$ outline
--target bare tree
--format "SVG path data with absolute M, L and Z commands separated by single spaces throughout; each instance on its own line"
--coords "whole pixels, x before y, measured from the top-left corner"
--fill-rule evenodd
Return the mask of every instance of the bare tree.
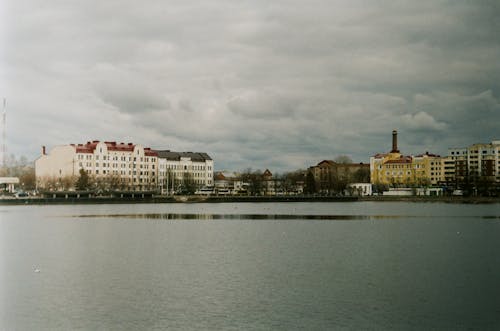
M 349 156 L 345 155 L 338 155 L 338 156 L 334 158 L 334 162 L 341 164 L 348 164 L 353 163 L 352 159 Z

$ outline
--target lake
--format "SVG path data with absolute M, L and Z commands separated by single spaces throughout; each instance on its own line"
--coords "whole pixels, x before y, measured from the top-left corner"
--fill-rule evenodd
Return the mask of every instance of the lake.
M 323 203 L 263 203 L 64 205 L 34 206 L 0 206 L 0 330 L 356 330 L 499 330 L 500 324 L 500 204 L 473 205 L 437 203 L 372 202 Z

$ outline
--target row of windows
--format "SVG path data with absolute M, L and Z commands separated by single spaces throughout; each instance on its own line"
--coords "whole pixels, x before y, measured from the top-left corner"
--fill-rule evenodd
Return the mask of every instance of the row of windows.
M 412 167 L 411 163 L 406 165 L 379 165 L 378 168 L 380 170 L 384 169 L 382 168 L 389 169 L 411 169 Z M 413 167 L 416 169 L 420 169 L 421 167 L 421 165 L 417 164 Z
M 156 158 L 154 157 L 144 157 L 137 158 L 139 157 L 133 157 L 133 159 L 130 155 L 129 157 L 124 156 L 118 157 L 117 155 L 113 156 L 109 156 L 103 155 L 101 159 L 104 161 L 108 160 L 111 161 L 118 161 L 118 160 L 122 161 L 137 162 L 137 161 L 144 162 L 156 162 Z M 93 158 L 93 154 L 88 154 L 84 155 L 80 154 L 77 154 L 77 159 L 80 160 L 92 160 Z M 96 154 L 95 159 L 96 160 L 100 160 L 100 156 Z
M 208 170 L 208 171 L 212 170 L 211 166 L 199 165 L 194 165 L 188 166 L 190 165 L 170 164 L 160 164 L 160 169 L 179 170 L 195 170 L 193 171 Z
M 468 153 L 467 151 L 459 152 L 461 151 L 451 151 L 451 155 L 467 155 Z M 480 153 L 485 154 L 495 154 L 495 150 L 487 150 L 485 149 L 480 151 L 482 152 Z M 479 154 L 479 150 L 471 150 L 470 153 L 473 154 Z
M 127 171 L 107 170 L 103 169 L 99 170 L 100 169 L 95 169 L 95 173 L 92 169 L 86 169 L 87 174 L 92 174 L 94 173 L 98 175 L 101 174 L 123 175 L 127 175 Z M 157 174 L 153 171 L 154 172 L 142 171 L 138 172 L 134 171 L 128 171 L 128 176 L 135 176 L 139 173 L 139 176 L 154 176 Z
M 159 176 L 163 177 L 175 175 L 176 176 L 183 175 L 187 173 L 180 171 L 170 172 L 160 171 L 159 174 Z M 196 178 L 203 178 L 209 175 L 203 172 L 198 172 L 196 173 L 188 173 L 191 175 Z
M 127 168 L 127 166 L 126 164 L 122 164 L 112 163 L 114 164 L 108 163 L 102 163 L 102 167 L 104 168 L 108 167 L 115 168 Z M 144 164 L 139 164 L 139 168 L 142 169 L 148 169 L 150 168 L 148 164 L 142 165 Z M 84 164 L 88 167 L 91 167 L 93 163 L 87 162 Z M 129 164 L 128 167 L 129 168 L 135 168 L 136 165 Z M 100 163 L 95 162 L 95 167 L 100 167 Z M 83 167 L 84 162 L 79 162 L 79 166 L 82 167 Z M 151 166 L 151 169 L 155 169 L 155 165 L 153 163 Z

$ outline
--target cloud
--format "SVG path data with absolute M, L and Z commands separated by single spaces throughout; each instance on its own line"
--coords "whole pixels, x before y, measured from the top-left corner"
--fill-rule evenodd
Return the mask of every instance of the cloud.
M 426 150 L 444 153 L 448 147 L 498 139 L 500 83 L 500 42 L 498 38 L 500 9 L 497 1 L 467 2 L 447 2 L 314 0 L 307 2 L 292 0 L 238 2 L 223 0 L 216 2 L 151 0 L 144 4 L 118 0 L 73 2 L 51 0 L 43 2 L 6 0 L 1 7 L 0 89 L 8 100 L 8 150 L 35 159 L 42 143 L 49 146 L 92 139 L 126 140 L 173 150 L 206 151 L 214 157 L 216 165 L 230 170 L 273 167 L 282 171 L 307 167 L 323 159 L 342 154 L 351 155 L 355 161 L 367 161 L 370 155 L 390 149 L 391 130 L 398 129 L 401 148 L 406 153 L 419 153 Z
M 407 128 L 411 130 L 436 131 L 445 130 L 447 126 L 446 123 L 436 121 L 432 116 L 425 112 L 419 112 L 413 115 L 409 114 L 403 115 L 402 120 L 402 124 Z

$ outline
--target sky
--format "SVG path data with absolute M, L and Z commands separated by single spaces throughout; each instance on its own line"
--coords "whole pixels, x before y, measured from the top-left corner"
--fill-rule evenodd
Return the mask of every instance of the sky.
M 157 0 L 134 1 L 100 0 L 5 0 L 0 2 L 0 96 L 7 99 L 7 152 L 33 160 L 39 156 L 41 147 L 98 140 L 139 143 L 152 148 L 179 151 L 207 152 L 213 159 L 217 170 L 270 169 L 276 171 L 289 171 L 314 165 L 322 160 L 348 154 L 355 162 L 369 162 L 370 155 L 391 150 L 391 130 L 398 129 L 399 150 L 405 154 L 435 153 L 446 154 L 449 147 L 457 147 L 500 139 L 500 1 L 447 1 L 269 0 Z

